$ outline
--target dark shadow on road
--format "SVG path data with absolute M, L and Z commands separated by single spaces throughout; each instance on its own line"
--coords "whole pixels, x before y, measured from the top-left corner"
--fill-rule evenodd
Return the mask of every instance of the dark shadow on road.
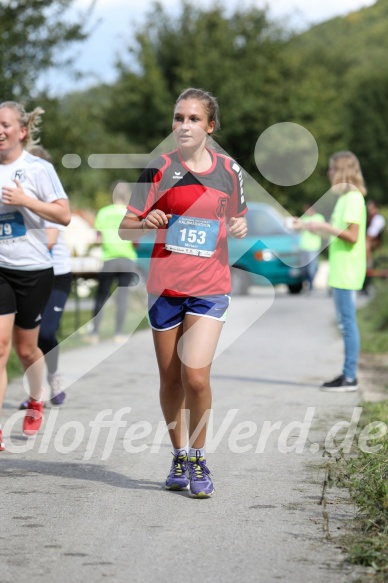
M 4 402 L 3 407 L 3 409 L 9 409 L 18 410 L 19 408 L 20 402 L 16 404 L 9 402 Z
M 126 489 L 143 490 L 162 490 L 162 483 L 148 480 L 137 480 L 104 468 L 100 465 L 96 465 L 85 463 L 49 462 L 45 462 L 37 460 L 3 460 L 1 461 L 0 476 L 9 479 L 8 487 L 12 484 L 12 478 L 22 478 L 32 474 L 36 474 L 49 475 L 62 478 L 69 480 L 83 480 L 104 483 L 110 486 Z
M 256 377 L 249 377 L 226 375 L 212 374 L 212 379 L 227 380 L 235 380 L 239 382 L 244 382 L 265 384 L 270 385 L 281 385 L 299 387 L 306 387 L 315 389 L 319 387 L 319 384 L 311 383 L 306 383 L 289 381 L 277 379 L 272 379 Z

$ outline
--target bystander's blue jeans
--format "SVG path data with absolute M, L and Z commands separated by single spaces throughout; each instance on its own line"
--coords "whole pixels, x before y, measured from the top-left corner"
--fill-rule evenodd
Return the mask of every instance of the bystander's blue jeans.
M 344 345 L 345 359 L 342 373 L 347 379 L 352 380 L 356 378 L 360 343 L 359 334 L 356 317 L 356 292 L 352 290 L 332 288 L 332 293 L 335 305 L 337 316 L 344 339 Z
M 308 291 L 313 291 L 313 282 L 318 269 L 318 251 L 302 251 L 302 259 L 304 266 L 305 264 L 304 270 L 308 284 Z

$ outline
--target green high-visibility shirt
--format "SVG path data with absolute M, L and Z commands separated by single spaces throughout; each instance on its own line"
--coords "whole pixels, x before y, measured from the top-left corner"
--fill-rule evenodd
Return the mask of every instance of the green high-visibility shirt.
M 135 249 L 131 241 L 123 241 L 118 234 L 118 229 L 123 218 L 126 212 L 126 206 L 119 204 L 111 204 L 100 209 L 97 214 L 94 227 L 101 233 L 102 241 L 103 261 L 118 258 L 127 258 L 135 261 L 137 257 Z
M 354 290 L 360 290 L 363 286 L 366 270 L 366 207 L 363 195 L 358 191 L 350 191 L 340 196 L 334 208 L 330 223 L 335 227 L 344 230 L 352 223 L 359 226 L 358 240 L 354 244 L 335 237 L 331 241 L 329 247 L 329 285 L 336 288 Z
M 311 232 L 307 231 L 302 231 L 301 236 L 300 244 L 301 248 L 305 251 L 316 251 L 321 249 L 322 241 L 321 236 Z M 325 222 L 325 219 L 323 215 L 319 213 L 315 213 L 314 215 L 306 215 L 301 218 L 302 222 L 307 222 L 311 221 L 318 222 Z

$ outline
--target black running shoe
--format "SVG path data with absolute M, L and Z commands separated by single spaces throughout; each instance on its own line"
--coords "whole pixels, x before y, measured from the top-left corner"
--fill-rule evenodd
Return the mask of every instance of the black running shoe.
M 321 385 L 320 390 L 328 392 L 352 392 L 357 391 L 359 387 L 358 382 L 356 378 L 351 381 L 346 380 L 345 375 L 341 375 L 331 381 L 326 382 Z

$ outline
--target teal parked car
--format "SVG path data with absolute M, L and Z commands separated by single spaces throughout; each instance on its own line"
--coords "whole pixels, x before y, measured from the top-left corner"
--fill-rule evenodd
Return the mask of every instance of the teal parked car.
M 284 219 L 275 208 L 265 203 L 259 203 L 249 202 L 247 215 L 248 231 L 247 238 L 241 239 L 228 238 L 229 254 L 229 262 L 232 268 L 232 285 L 233 293 L 239 295 L 246 294 L 250 285 L 274 285 L 283 284 L 287 285 L 290 292 L 294 294 L 300 293 L 303 288 L 304 270 L 301 266 L 300 235 L 286 228 Z
M 300 236 L 286 228 L 283 218 L 270 204 L 249 202 L 248 207 L 247 219 L 248 227 L 248 236 L 243 239 L 228 238 L 229 255 L 232 277 L 232 292 L 236 295 L 245 295 L 251 285 L 287 284 L 290 293 L 297 294 L 302 290 L 304 278 L 303 268 L 299 267 L 301 258 L 300 243 Z M 144 275 L 148 272 L 150 259 L 154 240 L 154 233 L 149 233 L 139 240 L 136 246 L 138 257 L 138 266 Z

